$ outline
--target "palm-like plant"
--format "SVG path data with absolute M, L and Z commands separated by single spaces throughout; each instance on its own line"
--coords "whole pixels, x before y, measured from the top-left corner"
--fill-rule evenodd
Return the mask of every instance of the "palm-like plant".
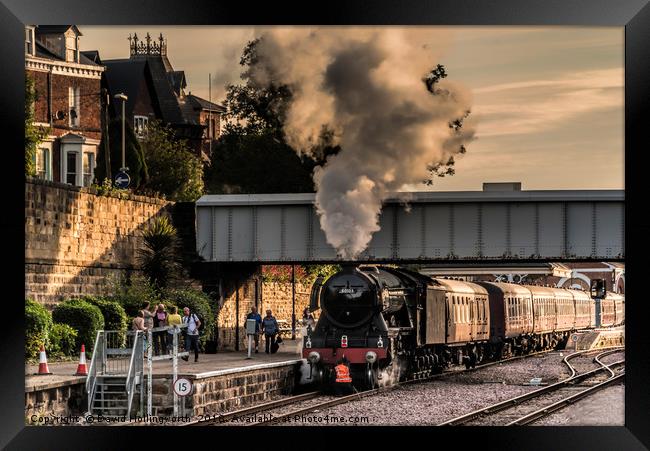
M 139 252 L 140 268 L 157 290 L 163 290 L 179 275 L 180 269 L 180 264 L 178 254 L 178 244 L 177 231 L 166 216 L 161 216 L 153 220 L 149 227 L 144 230 L 143 235 L 143 247 Z

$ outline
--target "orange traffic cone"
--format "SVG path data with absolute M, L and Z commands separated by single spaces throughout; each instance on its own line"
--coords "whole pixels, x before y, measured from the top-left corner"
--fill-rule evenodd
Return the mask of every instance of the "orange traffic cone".
M 35 374 L 38 375 L 47 375 L 52 374 L 49 370 L 47 362 L 47 359 L 45 349 L 43 343 L 41 346 L 39 360 L 39 368 L 38 373 Z
M 80 357 L 80 361 L 75 375 L 80 376 L 87 376 L 88 372 L 86 364 L 85 350 L 85 346 L 83 343 L 81 347 Z

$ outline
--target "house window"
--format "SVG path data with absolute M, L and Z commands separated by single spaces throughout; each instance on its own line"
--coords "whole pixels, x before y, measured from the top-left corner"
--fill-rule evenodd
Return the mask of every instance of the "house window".
M 79 87 L 69 87 L 69 127 L 79 127 L 80 121 L 80 92 Z
M 25 30 L 25 53 L 29 55 L 34 55 L 34 29 L 32 28 L 26 27 Z
M 38 148 L 35 155 L 36 177 L 45 180 L 52 180 L 50 160 L 50 149 L 46 148 Z
M 95 155 L 92 153 L 84 152 L 83 157 L 83 186 L 89 187 L 92 184 L 95 164 Z
M 78 38 L 73 35 L 71 36 L 66 36 L 66 62 L 78 62 L 78 54 L 77 50 Z
M 148 117 L 144 116 L 140 116 L 134 115 L 134 130 L 137 137 L 141 138 L 145 136 L 148 123 Z
M 66 170 L 65 179 L 66 183 L 73 185 L 77 185 L 77 159 L 78 153 L 76 152 L 68 151 L 66 154 Z

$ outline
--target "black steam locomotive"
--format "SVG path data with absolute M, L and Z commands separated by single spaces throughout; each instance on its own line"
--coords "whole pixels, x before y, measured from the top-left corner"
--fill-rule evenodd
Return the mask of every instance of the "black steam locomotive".
M 624 296 L 609 292 L 594 299 L 588 293 L 581 290 L 489 282 L 469 282 L 447 279 L 435 279 L 406 269 L 377 266 L 348 266 L 324 282 L 319 278 L 311 290 L 311 310 L 322 308 L 322 313 L 314 329 L 309 329 L 303 343 L 303 357 L 309 361 L 313 380 L 326 384 L 332 380 L 333 368 L 343 356 L 348 360 L 354 385 L 359 387 L 370 388 L 404 379 L 425 377 L 452 364 L 464 364 L 471 368 L 482 361 L 562 346 L 573 330 L 618 325 L 624 322 Z

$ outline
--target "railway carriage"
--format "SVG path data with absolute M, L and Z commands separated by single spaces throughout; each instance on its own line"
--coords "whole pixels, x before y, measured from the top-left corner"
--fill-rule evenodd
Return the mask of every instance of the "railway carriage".
M 530 289 L 520 285 L 505 283 L 477 282 L 489 292 L 490 320 L 490 342 L 497 347 L 499 354 L 508 354 L 517 350 L 523 351 L 529 347 L 529 336 L 533 331 L 532 300 Z
M 580 290 L 570 289 L 569 292 L 572 295 L 574 303 L 575 316 L 573 324 L 573 329 L 583 329 L 593 327 L 595 323 L 594 314 L 594 307 L 593 309 L 594 302 L 586 292 Z

